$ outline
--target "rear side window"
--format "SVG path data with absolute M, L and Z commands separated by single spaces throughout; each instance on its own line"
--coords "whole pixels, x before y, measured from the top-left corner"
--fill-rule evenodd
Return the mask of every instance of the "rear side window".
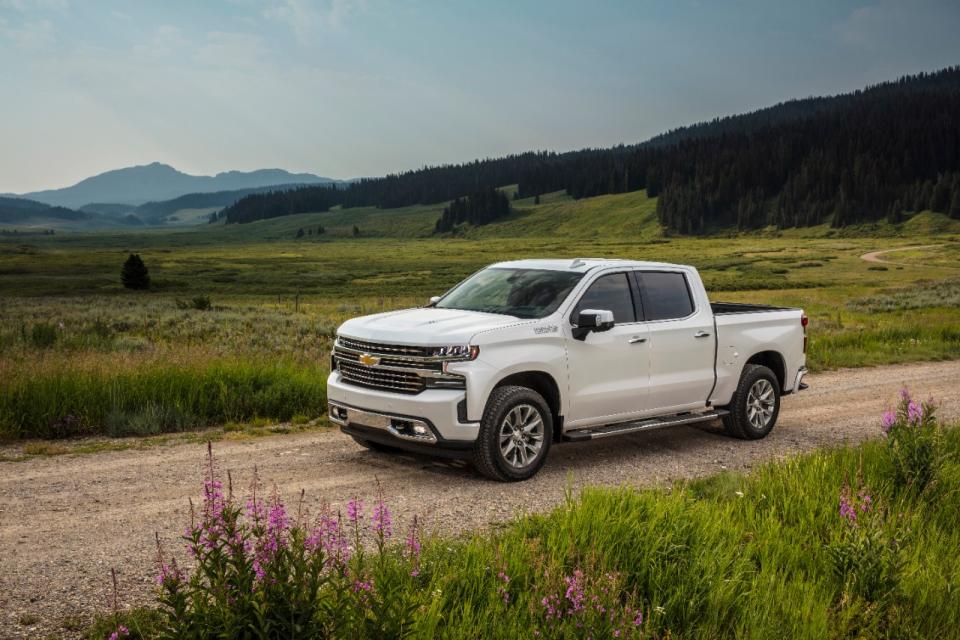
M 627 323 L 637 321 L 628 276 L 625 272 L 602 276 L 595 281 L 582 296 L 575 309 L 572 318 L 575 324 L 581 310 L 589 309 L 600 310 L 609 310 L 613 312 L 615 323 Z
M 661 320 L 683 318 L 692 314 L 694 310 L 692 298 L 684 274 L 673 272 L 642 272 L 640 276 L 644 291 L 643 304 L 646 320 Z

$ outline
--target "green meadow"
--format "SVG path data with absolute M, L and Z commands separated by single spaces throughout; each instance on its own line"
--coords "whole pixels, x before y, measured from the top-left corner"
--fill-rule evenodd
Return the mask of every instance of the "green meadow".
M 459 229 L 449 237 L 431 235 L 442 205 L 385 210 L 365 208 L 296 215 L 242 225 L 206 224 L 134 231 L 0 237 L 0 438 L 65 437 L 90 434 L 147 435 L 233 422 L 319 417 L 325 409 L 324 385 L 335 327 L 350 316 L 422 304 L 483 265 L 505 259 L 531 257 L 614 257 L 687 263 L 699 267 L 713 299 L 802 306 L 811 318 L 808 363 L 812 370 L 951 358 L 960 353 L 960 223 L 925 211 L 896 226 L 885 223 L 836 230 L 825 227 L 694 238 L 666 236 L 656 222 L 655 200 L 639 192 L 575 200 L 558 193 L 513 202 L 514 213 L 485 227 Z M 120 267 L 131 251 L 142 255 L 154 284 L 149 291 L 127 291 L 120 285 Z M 869 251 L 924 245 L 937 246 L 888 254 L 889 264 L 869 263 L 859 257 Z

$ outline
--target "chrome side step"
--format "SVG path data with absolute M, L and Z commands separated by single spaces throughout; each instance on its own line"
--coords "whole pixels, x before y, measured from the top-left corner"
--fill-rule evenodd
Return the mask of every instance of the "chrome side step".
M 612 436 L 651 430 L 665 427 L 711 421 L 728 415 L 729 411 L 722 409 L 717 409 L 706 412 L 694 414 L 683 414 L 667 417 L 653 418 L 575 430 L 565 433 L 562 438 L 564 441 L 577 442 Z

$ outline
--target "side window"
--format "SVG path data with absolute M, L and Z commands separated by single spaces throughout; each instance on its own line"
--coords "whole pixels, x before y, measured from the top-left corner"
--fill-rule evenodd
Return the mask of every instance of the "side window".
M 647 320 L 659 320 L 683 318 L 692 314 L 694 310 L 692 298 L 684 274 L 673 272 L 644 272 L 640 274 L 643 287 L 643 306 Z
M 572 318 L 574 322 L 582 309 L 610 310 L 613 312 L 615 323 L 621 323 L 636 322 L 636 317 L 628 275 L 624 273 L 616 273 L 599 277 L 583 295 L 575 308 Z

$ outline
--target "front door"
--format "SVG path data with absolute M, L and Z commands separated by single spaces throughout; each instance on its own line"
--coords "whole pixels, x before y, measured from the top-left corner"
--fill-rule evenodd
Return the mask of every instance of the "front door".
M 609 310 L 614 314 L 614 327 L 606 331 L 589 333 L 584 340 L 568 339 L 568 356 L 570 407 L 566 427 L 580 427 L 625 420 L 640 414 L 645 409 L 650 369 L 649 341 L 646 324 L 638 322 L 636 292 L 628 272 L 618 272 L 600 275 L 582 295 L 570 316 L 574 322 L 582 309 Z

